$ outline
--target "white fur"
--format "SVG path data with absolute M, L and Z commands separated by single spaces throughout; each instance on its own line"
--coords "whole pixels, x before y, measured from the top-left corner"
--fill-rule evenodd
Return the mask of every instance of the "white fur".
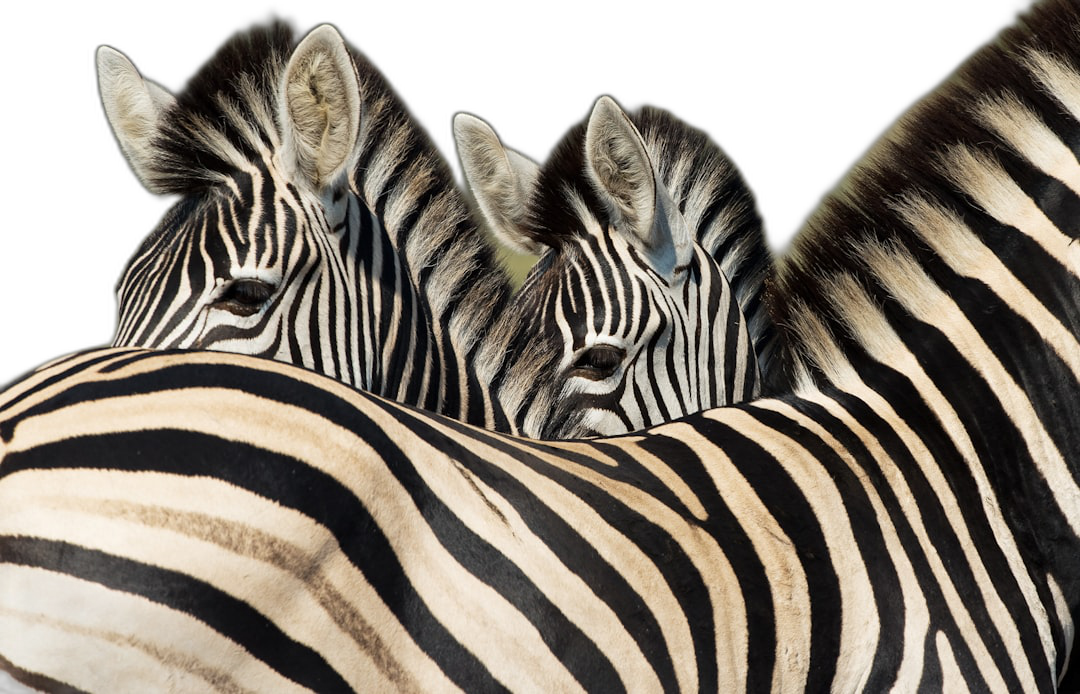
M 539 174 L 539 166 L 530 159 L 515 151 L 504 147 L 493 129 L 484 121 L 468 114 L 460 113 L 454 117 L 453 129 L 459 157 L 466 180 L 491 231 L 500 242 L 517 252 L 538 255 L 547 249 L 521 232 L 525 219 L 526 206 Z
M 160 193 L 152 177 L 156 155 L 153 145 L 153 138 L 157 135 L 160 116 L 175 102 L 175 98 L 164 88 L 143 78 L 130 60 L 120 52 L 107 46 L 100 46 L 97 52 L 97 65 L 99 90 L 106 115 L 115 136 L 130 165 L 139 179 L 151 192 Z
M 1046 577 L 1047 583 L 1053 602 L 1053 606 L 1062 627 L 1065 643 L 1065 653 L 1062 666 L 1060 670 L 1057 684 L 1059 686 L 1071 662 L 1072 649 L 1075 644 L 1075 626 L 1066 600 L 1058 583 L 1052 574 L 1047 573 Z
M 347 167 L 357 147 L 360 124 L 360 98 L 358 77 L 351 57 L 340 34 L 331 25 L 322 25 L 309 33 L 296 48 L 286 68 L 279 99 L 279 113 L 283 131 L 283 160 L 297 178 L 307 181 L 317 192 L 327 188 Z
M 1054 55 L 1031 47 L 1026 54 L 1024 62 L 1026 66 L 1047 92 L 1060 102 L 1074 118 L 1080 118 L 1080 83 L 1077 72 L 1067 64 Z

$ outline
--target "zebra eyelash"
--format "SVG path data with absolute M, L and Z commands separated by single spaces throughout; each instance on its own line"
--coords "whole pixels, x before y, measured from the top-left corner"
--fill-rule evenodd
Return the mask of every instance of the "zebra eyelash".
M 245 277 L 227 281 L 211 304 L 215 308 L 221 309 L 242 317 L 253 315 L 263 308 L 273 297 L 277 289 L 277 285 L 255 278 Z
M 585 349 L 576 358 L 570 368 L 570 376 L 578 376 L 597 381 L 606 380 L 618 372 L 626 357 L 626 349 L 608 344 L 596 344 Z

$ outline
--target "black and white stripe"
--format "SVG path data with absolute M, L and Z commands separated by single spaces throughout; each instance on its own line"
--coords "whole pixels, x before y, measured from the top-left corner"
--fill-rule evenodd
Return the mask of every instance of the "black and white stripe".
M 682 283 L 715 297 L 684 307 L 688 297 L 649 299 L 661 331 L 638 332 L 635 348 L 658 360 L 677 354 L 693 366 L 729 359 L 741 372 L 718 393 L 702 373 L 638 387 L 632 399 L 604 403 L 616 422 L 585 426 L 577 390 L 569 386 L 557 336 L 534 343 L 535 331 L 511 310 L 508 280 L 474 222 L 441 157 L 374 68 L 327 26 L 316 30 L 295 47 L 289 29 L 277 24 L 238 35 L 218 51 L 177 98 L 142 78 L 125 57 L 107 48 L 98 56 L 101 90 L 109 119 L 133 168 L 151 191 L 183 196 L 132 260 L 119 283 L 120 313 L 115 346 L 202 348 L 250 354 L 296 363 L 367 390 L 488 428 L 539 437 L 623 432 L 751 395 L 758 381 L 738 306 L 728 300 L 725 280 L 711 266 L 707 282 Z M 743 187 L 730 201 L 707 189 L 695 193 L 712 215 L 757 221 Z M 699 341 L 674 345 L 672 329 L 692 319 L 702 324 L 716 304 L 732 315 Z M 735 171 L 720 156 L 724 193 L 742 186 Z M 515 304 L 534 305 L 543 300 L 531 285 L 512 299 Z M 765 265 L 731 252 L 732 273 Z M 588 277 L 589 291 L 600 295 L 607 277 Z M 567 316 L 577 332 L 592 315 Z
M 135 172 L 151 191 L 183 196 L 131 260 L 119 284 L 119 317 L 115 346 L 203 348 L 253 354 L 296 363 L 376 393 L 485 426 L 509 429 L 468 367 L 477 337 L 485 333 L 509 296 L 509 282 L 470 216 L 446 163 L 374 67 L 328 26 L 319 27 L 297 45 L 288 26 L 273 24 L 233 36 L 176 97 L 141 77 L 125 57 L 106 47 L 99 52 L 99 80 L 110 123 Z
M 478 205 L 496 236 L 512 247 L 540 256 L 503 321 L 515 326 L 514 333 L 542 345 L 559 379 L 551 386 L 558 391 L 547 397 L 534 391 L 515 411 L 521 432 L 546 439 L 615 434 L 636 430 L 707 408 L 750 399 L 759 393 L 758 357 L 765 365 L 773 352 L 774 333 L 763 306 L 764 281 L 772 262 L 751 194 L 733 165 L 708 137 L 662 110 L 648 107 L 629 117 L 610 98 L 602 97 L 584 123 L 572 129 L 543 168 L 503 146 L 492 130 L 480 120 L 461 114 L 455 123 L 459 154 Z M 502 403 L 517 402 L 514 385 L 492 381 Z
M 171 682 L 203 689 L 597 690 L 820 691 L 1073 691 L 1078 681 L 1070 660 L 1080 600 L 1080 259 L 1080 136 L 1080 2 L 1052 0 L 1040 4 L 904 118 L 829 199 L 779 266 L 767 302 L 783 335 L 782 365 L 796 386 L 787 393 L 691 416 L 635 435 L 570 443 L 514 439 L 390 403 L 290 365 L 228 354 L 97 351 L 54 364 L 7 389 L 0 402 L 0 664 L 20 681 L 97 690 L 143 690 Z

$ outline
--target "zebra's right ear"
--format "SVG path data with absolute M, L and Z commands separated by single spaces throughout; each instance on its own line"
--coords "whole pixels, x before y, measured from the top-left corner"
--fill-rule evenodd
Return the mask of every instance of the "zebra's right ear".
M 309 182 L 316 191 L 324 190 L 343 172 L 353 157 L 358 143 L 361 106 L 359 81 L 352 58 L 342 36 L 331 25 L 323 25 L 311 31 L 297 46 L 286 67 L 279 97 L 279 114 L 283 132 L 283 153 L 286 165 L 292 168 L 292 173 Z
M 97 67 L 99 91 L 108 122 L 126 158 L 136 175 L 148 190 L 156 194 L 164 192 L 154 181 L 157 153 L 153 143 L 159 131 L 161 117 L 175 102 L 175 97 L 161 86 L 144 79 L 128 58 L 118 51 L 107 46 L 100 46 L 97 51 Z
M 614 222 L 614 229 L 642 252 L 655 271 L 670 279 L 678 268 L 684 267 L 691 261 L 694 251 L 693 240 L 685 221 L 659 179 L 641 134 L 629 118 L 611 97 L 603 96 L 595 104 L 587 123 L 585 139 L 585 172 Z
M 453 129 L 459 157 L 467 183 L 492 232 L 499 241 L 516 252 L 540 255 L 548 248 L 522 233 L 528 201 L 539 175 L 539 168 L 536 163 L 515 151 L 504 147 L 493 129 L 484 121 L 468 114 L 460 113 L 454 117 Z

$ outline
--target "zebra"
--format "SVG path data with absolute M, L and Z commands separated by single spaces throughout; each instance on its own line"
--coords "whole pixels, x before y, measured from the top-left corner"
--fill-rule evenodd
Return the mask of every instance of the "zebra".
M 515 334 L 533 333 L 558 363 L 548 368 L 566 376 L 553 417 L 549 398 L 535 398 L 518 410 L 523 434 L 538 438 L 572 438 L 581 434 L 608 435 L 633 431 L 703 409 L 753 398 L 759 391 L 758 366 L 765 368 L 775 337 L 761 297 L 772 260 L 748 186 L 721 150 L 705 135 L 664 110 L 646 106 L 630 117 L 608 96 L 598 99 L 586 121 L 569 130 L 543 169 L 516 151 L 504 147 L 492 128 L 474 116 L 459 113 L 454 126 L 461 164 L 477 205 L 493 234 L 514 251 L 540 256 L 508 310 Z
M 116 346 L 203 348 L 267 356 L 296 363 L 376 393 L 492 429 L 531 436 L 573 437 L 593 433 L 621 433 L 656 421 L 657 401 L 663 420 L 754 394 L 757 366 L 745 338 L 744 320 L 712 258 L 699 255 L 689 279 L 654 303 L 660 328 L 622 337 L 627 359 L 657 364 L 733 362 L 746 377 L 719 392 L 702 368 L 694 381 L 670 379 L 606 411 L 614 414 L 605 427 L 586 426 L 567 366 L 557 361 L 565 349 L 558 334 L 535 343 L 533 328 L 514 306 L 531 304 L 555 268 L 534 271 L 532 286 L 511 297 L 509 285 L 441 157 L 378 72 L 329 25 L 315 29 L 293 49 L 290 29 L 278 23 L 233 37 L 177 97 L 142 77 L 127 57 L 107 47 L 99 52 L 99 87 L 109 122 L 135 173 L 152 192 L 184 196 L 130 261 L 120 281 Z M 714 149 L 708 174 L 684 184 L 693 210 L 706 213 L 711 232 L 765 244 L 750 192 L 723 155 L 701 135 L 692 144 Z M 729 315 L 694 352 L 662 334 L 715 313 L 719 305 Z M 674 147 L 657 165 L 692 165 L 685 152 Z M 712 293 L 699 300 L 693 293 L 703 272 L 710 278 Z M 595 277 L 588 291 L 603 297 L 606 277 Z M 319 98 L 330 104 L 323 118 L 306 118 L 308 110 L 321 115 Z M 651 419 L 620 411 L 647 406 Z M 736 271 L 743 258 L 731 252 L 728 264 Z
M 113 345 L 238 351 L 293 362 L 382 395 L 485 426 L 509 429 L 468 367 L 475 341 L 501 311 L 510 294 L 510 283 L 478 230 L 444 160 L 376 68 L 330 25 L 319 26 L 297 43 L 288 25 L 275 22 L 237 34 L 224 44 L 177 97 L 142 76 L 126 56 L 106 46 L 98 50 L 99 91 L 111 129 L 135 174 L 152 193 L 182 196 L 132 258 L 118 283 L 118 320 Z
M 629 435 L 580 441 L 533 441 L 484 430 L 385 400 L 291 365 L 229 353 L 92 351 L 53 363 L 0 395 L 0 655 L 3 669 L 29 686 L 144 690 L 168 681 L 178 688 L 275 690 L 478 690 L 1073 691 L 1079 680 L 1070 662 L 1080 598 L 1080 233 L 1074 217 L 1080 198 L 1080 3 L 1045 0 L 978 53 L 891 128 L 814 214 L 776 268 L 765 301 L 782 338 L 776 358 L 792 384 L 790 391 L 693 415 Z

